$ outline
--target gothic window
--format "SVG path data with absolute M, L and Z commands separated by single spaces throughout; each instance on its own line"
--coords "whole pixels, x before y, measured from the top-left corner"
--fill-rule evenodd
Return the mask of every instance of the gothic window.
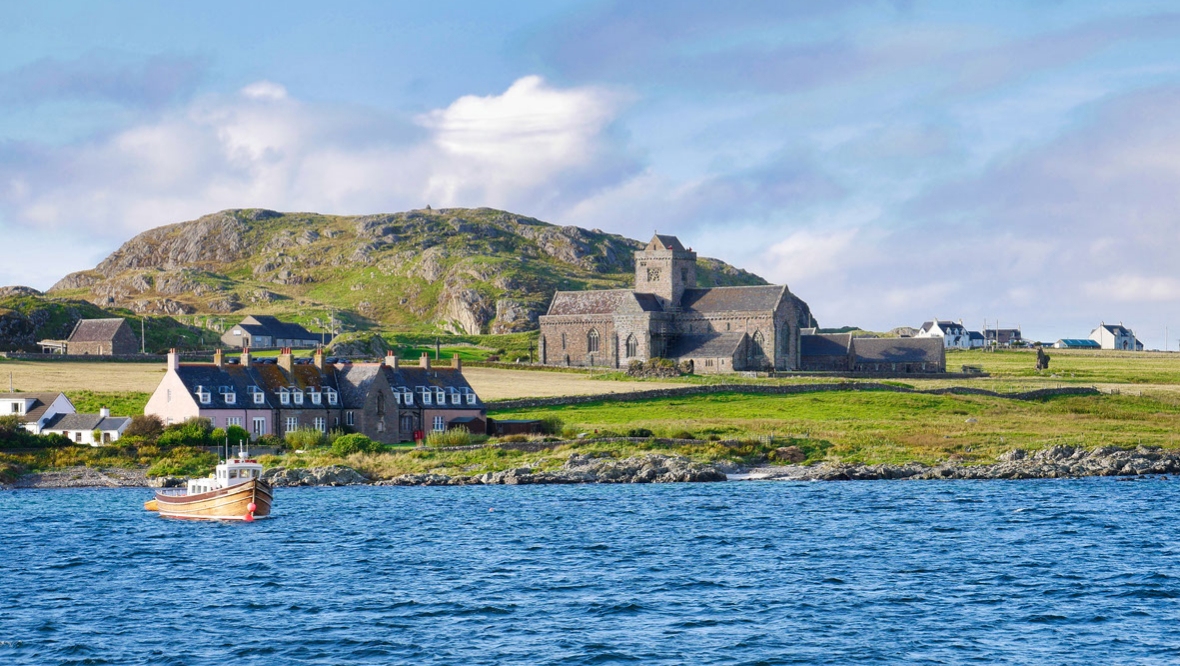
M 567 347 L 566 338 L 566 334 L 563 332 L 561 335 L 561 346 L 564 351 Z
M 385 414 L 385 397 L 383 392 L 378 392 L 376 400 L 376 412 L 379 416 Z
M 599 350 L 599 335 L 596 329 L 591 329 L 587 337 L 587 351 L 591 353 L 598 352 Z
M 660 268 L 647 268 L 647 282 L 655 282 L 660 280 Z
M 638 346 L 637 341 L 634 335 L 629 335 L 626 341 L 626 357 L 634 357 L 638 355 Z
M 547 345 L 546 338 L 542 336 L 539 342 L 539 354 L 540 358 L 539 361 L 543 364 L 547 363 Z

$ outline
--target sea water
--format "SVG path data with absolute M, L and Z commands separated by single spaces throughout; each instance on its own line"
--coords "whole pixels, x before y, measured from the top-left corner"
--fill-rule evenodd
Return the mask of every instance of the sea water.
M 141 510 L 147 489 L 0 491 L 0 664 L 529 664 L 1180 663 L 1180 532 L 1176 520 L 1180 483 L 1167 480 L 1089 480 L 805 483 L 759 482 L 710 484 L 277 489 L 274 519 L 230 524 L 173 521 Z

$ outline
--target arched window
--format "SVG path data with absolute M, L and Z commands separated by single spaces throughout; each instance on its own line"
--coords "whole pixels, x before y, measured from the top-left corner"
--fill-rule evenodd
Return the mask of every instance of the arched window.
M 566 334 L 563 332 L 561 335 L 561 346 L 564 351 L 567 347 L 566 338 Z
M 626 356 L 629 358 L 634 357 L 638 355 L 638 342 L 634 335 L 628 335 L 626 342 Z
M 591 329 L 588 334 L 587 339 L 587 351 L 591 353 L 598 352 L 599 350 L 599 335 L 596 329 Z
M 378 392 L 376 399 L 376 413 L 380 416 L 385 414 L 385 397 L 383 392 Z

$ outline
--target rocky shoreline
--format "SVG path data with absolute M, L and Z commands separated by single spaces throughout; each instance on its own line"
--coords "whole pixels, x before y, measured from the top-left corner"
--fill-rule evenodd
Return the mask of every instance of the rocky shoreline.
M 996 464 L 974 465 L 952 462 L 930 466 L 915 462 L 900 465 L 828 463 L 745 468 L 729 463 L 700 463 L 678 455 L 649 454 L 622 459 L 573 453 L 560 468 L 549 470 L 526 467 L 466 476 L 450 476 L 439 474 L 410 474 L 374 481 L 343 465 L 307 469 L 273 468 L 265 471 L 263 477 L 277 487 L 373 485 L 382 486 L 426 486 L 708 482 L 768 480 L 791 481 L 1052 479 L 1097 476 L 1117 476 L 1180 475 L 1180 451 L 1146 447 L 1131 449 L 1057 446 L 1031 453 L 1018 449 L 1004 453 Z M 148 480 L 142 469 L 72 467 L 62 470 L 24 475 L 3 489 L 64 488 L 170 487 L 183 485 L 184 479 L 169 477 Z

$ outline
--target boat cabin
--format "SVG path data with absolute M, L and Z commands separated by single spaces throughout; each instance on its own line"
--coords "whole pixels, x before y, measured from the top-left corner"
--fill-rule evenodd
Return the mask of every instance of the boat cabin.
M 253 479 L 259 479 L 263 471 L 263 466 L 253 459 L 240 457 L 230 459 L 217 465 L 216 469 L 209 477 L 189 480 L 187 486 L 187 494 L 192 495 L 221 489 L 244 483 Z

